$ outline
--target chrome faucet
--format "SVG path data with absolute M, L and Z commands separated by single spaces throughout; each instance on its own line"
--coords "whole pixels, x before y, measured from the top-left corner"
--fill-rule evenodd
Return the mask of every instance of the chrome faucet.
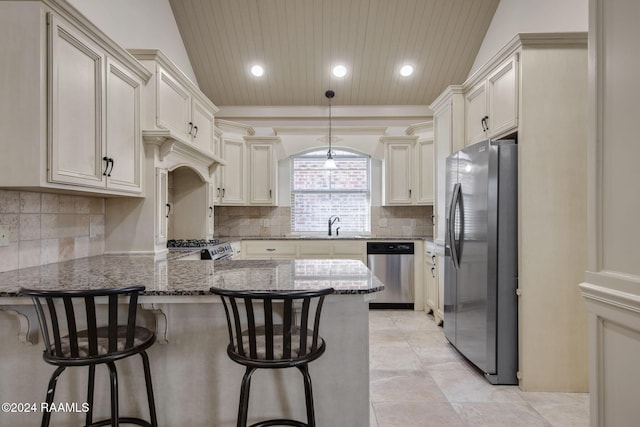
M 337 221 L 340 222 L 340 218 L 337 216 L 333 215 L 329 218 L 328 223 L 328 236 L 331 236 L 332 234 L 332 228 L 333 224 Z

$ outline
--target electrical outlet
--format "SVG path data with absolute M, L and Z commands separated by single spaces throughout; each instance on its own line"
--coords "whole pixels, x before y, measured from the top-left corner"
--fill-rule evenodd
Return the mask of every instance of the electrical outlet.
M 4 225 L 0 225 L 0 247 L 8 246 L 10 242 L 9 235 L 9 226 Z
M 91 238 L 95 238 L 97 235 L 97 225 L 93 223 L 90 223 L 89 232 L 89 237 Z
M 411 227 L 416 227 L 416 221 L 415 219 L 411 219 L 410 223 L 411 225 Z
M 384 228 L 384 227 L 388 227 L 388 219 L 386 218 L 380 218 L 379 221 L 379 227 Z
M 270 226 L 270 220 L 268 219 L 263 219 L 262 222 L 262 227 L 267 228 Z

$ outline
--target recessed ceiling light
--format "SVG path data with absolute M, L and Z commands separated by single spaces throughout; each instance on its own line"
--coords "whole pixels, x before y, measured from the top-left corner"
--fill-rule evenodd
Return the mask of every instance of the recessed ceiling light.
M 264 69 L 262 66 L 258 65 L 253 65 L 251 68 L 251 72 L 254 76 L 259 77 L 263 75 L 264 73 Z
M 332 71 L 334 76 L 337 77 L 344 77 L 347 73 L 347 68 L 343 65 L 336 65 L 333 69 Z
M 402 66 L 400 70 L 400 75 L 404 77 L 407 77 L 413 74 L 414 70 L 413 66 L 408 64 L 403 66 Z

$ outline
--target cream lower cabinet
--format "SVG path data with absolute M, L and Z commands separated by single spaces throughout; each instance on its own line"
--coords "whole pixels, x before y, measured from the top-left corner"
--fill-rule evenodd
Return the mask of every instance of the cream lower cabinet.
M 21 141 L 1 156 L 0 163 L 3 172 L 0 187 L 52 188 L 101 194 L 138 195 L 142 194 L 142 150 L 140 120 L 141 89 L 151 74 L 91 24 L 78 16 L 70 5 L 54 1 L 49 3 L 16 1 L 0 3 L 0 47 L 3 53 L 3 62 L 11 65 L 3 68 L 0 103 L 3 113 L 0 119 L 0 130 L 7 141 Z
M 244 259 L 295 259 L 297 256 L 297 242 L 292 240 L 243 240 L 241 243 L 241 251 Z
M 246 259 L 347 259 L 359 260 L 366 264 L 366 242 L 361 240 L 348 240 L 334 241 L 327 239 L 320 239 L 316 240 L 312 239 L 306 240 L 287 239 L 281 240 L 269 239 L 267 240 L 243 240 L 241 243 L 241 258 Z

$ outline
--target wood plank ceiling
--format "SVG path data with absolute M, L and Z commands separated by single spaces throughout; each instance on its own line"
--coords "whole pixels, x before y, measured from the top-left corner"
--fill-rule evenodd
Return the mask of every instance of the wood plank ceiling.
M 218 106 L 326 105 L 325 90 L 332 89 L 336 92 L 335 105 L 429 105 L 449 84 L 461 84 L 466 78 L 500 0 L 169 0 L 200 87 L 207 96 Z M 340 63 L 348 67 L 348 74 L 343 78 L 332 77 L 331 67 Z M 398 72 L 401 65 L 407 63 L 413 65 L 416 71 L 409 77 L 401 77 Z M 251 64 L 262 64 L 266 72 L 259 79 L 249 73 Z

